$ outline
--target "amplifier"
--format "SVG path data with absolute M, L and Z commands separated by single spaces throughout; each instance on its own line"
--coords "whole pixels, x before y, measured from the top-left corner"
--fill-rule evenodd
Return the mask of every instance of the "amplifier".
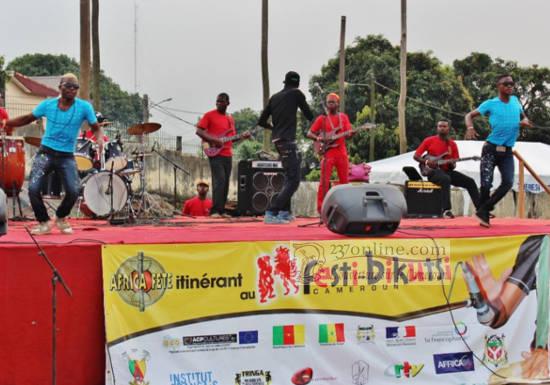
M 282 189 L 285 179 L 283 167 L 281 161 L 251 161 L 243 160 L 238 163 L 238 210 L 241 215 L 263 215 L 271 203 Z
M 407 215 L 408 217 L 419 218 L 436 218 L 442 216 L 442 199 L 443 199 L 441 187 L 439 185 L 425 181 L 407 181 L 405 185 L 405 196 L 408 210 Z

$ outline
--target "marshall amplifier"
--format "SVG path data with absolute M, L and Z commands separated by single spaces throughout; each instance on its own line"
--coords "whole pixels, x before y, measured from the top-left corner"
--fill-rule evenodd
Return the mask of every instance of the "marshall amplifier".
M 436 218 L 442 216 L 442 191 L 440 185 L 425 181 L 407 181 L 405 187 L 405 196 L 408 208 L 407 215 L 408 217 L 419 218 Z
M 282 189 L 285 180 L 285 176 L 283 171 L 282 162 L 278 161 L 257 161 L 243 160 L 238 163 L 238 210 L 241 215 L 263 215 L 271 203 Z

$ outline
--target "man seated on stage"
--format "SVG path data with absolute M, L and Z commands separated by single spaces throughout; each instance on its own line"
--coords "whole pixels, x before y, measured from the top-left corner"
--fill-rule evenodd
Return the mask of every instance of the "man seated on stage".
M 345 140 L 352 135 L 351 126 L 348 116 L 345 113 L 339 112 L 339 96 L 334 93 L 329 93 L 326 98 L 326 105 L 329 116 L 321 115 L 315 120 L 307 134 L 307 138 L 322 142 L 321 152 L 320 181 L 317 198 L 317 209 L 320 214 L 323 200 L 330 187 L 330 179 L 332 174 L 333 168 L 336 168 L 340 184 L 344 184 L 348 183 L 349 164 Z M 342 133 L 346 131 L 350 131 L 347 136 L 339 138 L 334 141 L 328 140 L 331 135 Z
M 431 136 L 425 139 L 417 149 L 414 155 L 414 159 L 419 162 L 422 168 L 427 171 L 427 176 L 429 181 L 441 186 L 443 195 L 442 209 L 444 218 L 454 218 L 451 208 L 450 189 L 451 185 L 465 188 L 468 192 L 474 205 L 477 210 L 479 203 L 479 193 L 475 181 L 471 178 L 455 170 L 456 162 L 451 162 L 438 167 L 437 162 L 433 160 L 427 160 L 424 156 L 438 157 L 444 154 L 443 159 L 459 159 L 459 152 L 455 141 L 449 138 L 450 128 L 450 123 L 446 120 L 440 120 L 437 124 L 437 135 Z
M 41 195 L 43 183 L 51 171 L 56 172 L 60 175 L 65 192 L 65 197 L 56 211 L 56 217 L 55 224 L 62 233 L 67 234 L 72 233 L 72 228 L 66 219 L 79 195 L 80 183 L 74 153 L 81 126 L 85 120 L 96 133 L 98 144 L 102 144 L 103 135 L 92 106 L 88 101 L 76 97 L 79 87 L 78 78 L 73 74 L 69 73 L 62 76 L 59 87 L 61 97 L 44 100 L 29 114 L 12 119 L 7 122 L 7 127 L 10 128 L 23 126 L 43 117 L 47 118 L 45 130 L 40 147 L 33 161 L 29 179 L 29 196 L 32 207 L 39 224 L 30 231 L 36 235 L 47 234 L 51 232 L 50 218 Z
M 207 194 L 209 190 L 209 186 L 207 182 L 201 180 L 196 184 L 197 190 L 197 196 L 186 201 L 182 210 L 182 215 L 187 216 L 199 217 L 208 216 L 212 207 L 212 200 L 207 198 Z

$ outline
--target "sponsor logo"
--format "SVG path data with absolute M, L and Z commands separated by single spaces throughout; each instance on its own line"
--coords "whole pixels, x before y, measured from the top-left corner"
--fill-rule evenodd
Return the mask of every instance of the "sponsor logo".
M 359 325 L 357 328 L 357 333 L 356 335 L 358 344 L 359 343 L 374 343 L 374 340 L 376 336 L 375 329 L 373 324 L 369 324 L 371 325 L 363 325 L 365 326 Z
M 129 385 L 147 385 L 150 383 L 146 379 L 147 366 L 147 362 L 150 358 L 149 352 L 145 350 L 136 349 L 132 349 L 128 351 L 123 353 L 122 356 L 127 360 L 128 366 L 129 371 L 133 379 L 129 383 Z
M 352 385 L 365 385 L 368 383 L 370 366 L 364 361 L 360 360 L 356 361 L 352 364 L 351 372 L 352 378 Z
M 390 346 L 416 345 L 416 330 L 415 326 L 408 325 L 401 327 L 386 327 L 386 345 Z
M 258 258 L 256 262 L 258 270 L 257 275 L 257 291 L 260 303 L 265 303 L 277 297 L 275 289 L 275 279 L 278 279 L 284 288 L 283 296 L 293 295 L 297 294 L 299 290 L 298 281 L 299 273 L 297 259 L 291 256 L 288 248 L 281 246 L 275 250 L 276 254 L 273 258 L 268 255 L 263 256 Z
M 228 345 L 233 343 L 237 343 L 237 334 L 220 334 L 216 335 L 212 335 L 190 336 L 183 336 L 183 345 L 193 347 L 193 346 L 216 345 Z
M 485 347 L 484 351 L 483 362 L 494 365 L 496 367 L 505 366 L 508 362 L 508 356 L 507 352 L 505 348 L 505 334 L 499 335 L 493 335 L 485 336 Z
M 193 372 L 170 373 L 170 385 L 188 385 L 192 384 L 209 385 L 218 385 L 219 383 L 213 375 L 212 371 L 197 371 Z
M 274 326 L 272 330 L 273 330 L 273 339 L 272 339 L 274 347 L 284 347 L 305 346 L 305 325 L 283 325 L 281 326 Z
M 123 301 L 129 305 L 139 308 L 140 311 L 144 311 L 147 307 L 152 305 L 162 298 L 166 290 L 173 289 L 172 274 L 166 272 L 161 264 L 151 257 L 146 256 L 141 252 L 129 258 L 123 262 L 112 277 L 110 284 L 110 292 L 117 292 Z
M 312 381 L 313 377 L 313 369 L 308 367 L 309 368 L 304 368 L 298 371 L 292 376 L 291 380 L 292 384 L 297 385 L 306 385 L 310 383 Z
M 387 376 L 397 378 L 413 378 L 417 376 L 421 372 L 424 367 L 424 364 L 413 364 L 407 361 L 403 361 L 405 362 L 393 365 L 392 365 L 387 368 L 384 373 Z
M 319 324 L 319 335 L 318 340 L 321 345 L 326 345 L 343 344 L 345 341 L 345 328 L 343 323 L 337 323 L 333 324 Z
M 469 338 L 467 325 L 461 321 L 456 323 L 456 328 L 449 329 L 437 331 L 437 332 L 428 337 L 424 337 L 424 343 L 436 343 L 441 344 L 462 341 L 462 339 L 466 339 Z
M 178 352 L 181 348 L 182 344 L 182 340 L 179 338 L 174 338 L 170 336 L 164 336 L 162 342 L 163 347 L 167 349 L 171 352 Z
M 473 352 L 462 352 L 460 353 L 454 353 L 434 354 L 434 363 L 436 374 L 441 374 L 461 372 L 474 371 L 475 369 L 473 357 Z
M 271 372 L 266 370 L 247 370 L 236 373 L 235 378 L 235 385 L 270 385 L 272 381 Z
M 240 331 L 239 334 L 239 344 L 243 345 L 244 344 L 257 344 L 258 342 L 258 332 L 259 331 L 256 330 L 252 331 Z

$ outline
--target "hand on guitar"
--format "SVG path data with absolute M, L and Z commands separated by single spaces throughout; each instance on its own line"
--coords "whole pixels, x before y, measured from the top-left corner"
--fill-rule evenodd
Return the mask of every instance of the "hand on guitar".
M 207 142 L 209 143 L 211 147 L 216 147 L 220 148 L 223 147 L 224 143 L 223 141 L 217 138 L 212 138 Z
M 427 166 L 432 169 L 436 169 L 438 166 L 437 160 L 429 160 L 429 159 L 425 161 L 426 166 Z
M 248 130 L 246 131 L 241 134 L 241 138 L 243 139 L 247 139 L 251 137 L 252 135 L 252 133 Z

